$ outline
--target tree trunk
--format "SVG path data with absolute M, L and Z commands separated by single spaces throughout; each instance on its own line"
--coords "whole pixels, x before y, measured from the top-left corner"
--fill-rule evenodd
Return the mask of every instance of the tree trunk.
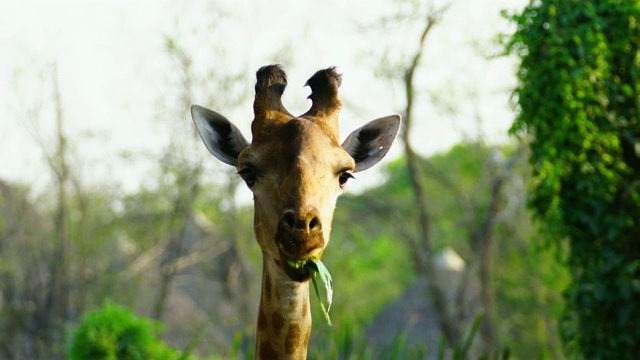
M 459 329 L 452 317 L 445 300 L 444 294 L 437 280 L 437 275 L 433 259 L 433 248 L 430 233 L 430 221 L 427 209 L 427 201 L 426 192 L 424 187 L 425 181 L 419 164 L 419 160 L 411 145 L 409 137 L 413 120 L 412 115 L 413 102 L 415 97 L 414 86 L 414 75 L 423 51 L 425 41 L 429 32 L 439 19 L 439 15 L 432 11 L 427 17 L 426 23 L 420 38 L 418 49 L 405 73 L 404 79 L 406 102 L 404 117 L 404 127 L 401 135 L 404 143 L 408 170 L 412 187 L 415 194 L 415 205 L 418 210 L 420 239 L 419 243 L 415 245 L 414 257 L 417 272 L 426 277 L 429 294 L 428 298 L 432 300 L 432 304 L 439 317 L 438 322 L 449 344 L 454 345 L 460 340 Z
M 69 218 L 67 189 L 70 181 L 69 166 L 67 162 L 67 139 L 64 133 L 63 125 L 64 121 L 60 92 L 57 74 L 57 67 L 53 65 L 52 81 L 54 94 L 57 150 L 55 154 L 48 157 L 49 166 L 54 175 L 57 182 L 57 202 L 54 221 L 53 255 L 50 260 L 49 267 L 50 278 L 46 290 L 47 294 L 42 308 L 36 316 L 37 323 L 42 327 L 39 333 L 43 343 L 43 348 L 52 348 L 63 339 L 60 325 L 67 319 L 69 308 L 69 243 L 69 233 L 68 226 Z
M 197 167 L 187 174 L 179 174 L 185 181 L 178 181 L 179 187 L 177 196 L 172 214 L 170 214 L 172 224 L 171 229 L 179 229 L 171 235 L 171 240 L 165 251 L 165 255 L 160 265 L 161 277 L 160 288 L 157 299 L 155 303 L 152 315 L 154 319 L 161 321 L 166 307 L 166 303 L 170 293 L 171 287 L 177 271 L 175 267 L 171 266 L 175 260 L 183 256 L 185 252 L 185 245 L 187 233 L 187 226 L 193 214 L 193 207 L 199 193 L 199 180 L 202 169 L 199 163 Z M 187 185 L 190 180 L 193 184 Z

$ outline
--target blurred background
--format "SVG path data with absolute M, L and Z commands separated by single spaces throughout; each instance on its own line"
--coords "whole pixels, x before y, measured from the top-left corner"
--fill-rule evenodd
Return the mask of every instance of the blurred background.
M 557 327 L 569 274 L 552 251 L 540 251 L 541 238 L 525 205 L 530 174 L 527 147 L 507 134 L 515 119 L 511 98 L 516 84 L 517 58 L 505 55 L 498 36 L 516 29 L 500 12 L 521 12 L 526 0 L 458 1 L 163 1 L 0 1 L 0 242 L 0 359 L 62 358 L 83 315 L 110 302 L 133 310 L 136 315 L 163 323 L 162 340 L 170 346 L 200 357 L 251 356 L 260 285 L 261 255 L 253 236 L 251 195 L 232 169 L 218 162 L 206 150 L 194 130 L 188 111 L 191 104 L 200 104 L 224 114 L 249 136 L 256 69 L 265 64 L 282 63 L 290 80 L 283 101 L 292 113 L 304 113 L 310 105 L 305 81 L 318 69 L 334 66 L 343 74 L 341 126 L 342 137 L 367 121 L 396 112 L 404 116 L 404 129 L 382 164 L 358 176 L 338 202 L 331 241 L 323 260 L 333 275 L 335 295 L 331 313 L 333 328 L 326 325 L 312 296 L 314 324 L 309 353 L 313 358 L 337 358 L 349 347 L 370 354 L 383 354 L 394 344 L 435 355 L 442 338 L 449 344 L 462 343 L 481 314 L 471 354 L 497 354 L 506 349 L 516 358 L 564 358 Z

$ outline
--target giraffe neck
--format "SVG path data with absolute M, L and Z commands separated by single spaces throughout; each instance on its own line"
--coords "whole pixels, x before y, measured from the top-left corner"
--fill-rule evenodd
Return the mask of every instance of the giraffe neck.
M 307 349 L 311 328 L 311 317 L 309 305 L 309 281 L 301 282 L 293 281 L 275 264 L 274 260 L 263 253 L 263 265 L 262 288 L 257 327 L 256 352 L 256 359 L 306 359 Z

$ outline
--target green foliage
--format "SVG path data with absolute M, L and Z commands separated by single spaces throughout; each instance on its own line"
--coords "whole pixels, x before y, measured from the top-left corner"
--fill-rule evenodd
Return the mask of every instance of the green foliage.
M 420 168 L 425 172 L 425 187 L 428 193 L 428 208 L 430 215 L 431 229 L 435 247 L 453 246 L 459 251 L 465 252 L 468 245 L 464 240 L 468 237 L 469 217 L 465 209 L 471 207 L 477 214 L 476 219 L 487 210 L 489 194 L 488 178 L 482 178 L 486 161 L 491 149 L 480 144 L 458 144 L 445 153 L 437 154 L 426 159 L 421 159 Z M 411 187 L 405 159 L 401 158 L 387 165 L 388 180 L 378 188 L 372 189 L 355 199 L 344 200 L 345 206 L 350 206 L 350 212 L 357 211 L 359 217 L 372 217 L 372 223 L 367 222 L 366 227 L 379 236 L 384 233 L 393 238 L 398 236 L 401 227 L 415 235 L 414 230 L 417 211 L 413 203 L 414 193 Z
M 337 222 L 335 216 L 331 242 L 325 251 L 323 259 L 333 275 L 335 293 L 331 311 L 334 324 L 330 327 L 322 320 L 323 316 L 315 295 L 311 297 L 313 318 L 318 320 L 314 321 L 314 329 L 311 336 L 322 335 L 326 332 L 340 332 L 345 327 L 351 327 L 351 332 L 360 333 L 364 331 L 364 327 L 386 303 L 399 296 L 412 279 L 413 275 L 407 248 L 398 244 L 398 239 L 381 234 L 373 234 L 360 226 L 366 226 L 368 222 L 346 225 L 348 219 L 358 218 L 364 220 L 360 213 L 347 214 L 348 209 L 346 205 L 335 213 L 341 218 Z M 346 224 L 335 224 L 344 221 Z
M 143 318 L 136 317 L 132 310 L 112 304 L 106 303 L 99 311 L 91 312 L 85 315 L 83 320 L 76 331 L 72 335 L 72 341 L 68 354 L 68 359 L 72 360 L 79 359 L 108 359 L 112 360 L 121 359 L 185 359 L 190 358 L 167 346 L 157 337 L 163 326 L 159 323 Z
M 567 345 L 588 358 L 631 358 L 640 353 L 640 306 L 640 248 L 637 243 L 640 232 L 640 61 L 637 53 L 640 48 L 640 4 L 636 1 L 607 0 L 593 1 L 559 0 L 533 1 L 521 14 L 512 17 L 519 27 L 507 45 L 507 51 L 520 56 L 519 85 L 515 91 L 519 113 L 511 131 L 520 134 L 528 132 L 532 135 L 530 162 L 533 166 L 533 180 L 529 205 L 554 237 L 570 241 L 567 261 L 573 280 L 566 293 L 567 310 L 562 329 Z
M 352 332 L 359 333 L 364 325 L 387 303 L 402 293 L 414 278 L 411 254 L 403 237 L 405 232 L 415 236 L 415 211 L 404 159 L 401 158 L 389 164 L 386 169 L 387 181 L 378 188 L 369 189 L 361 195 L 347 195 L 340 198 L 335 217 L 331 242 L 323 257 L 334 277 L 336 290 L 332 316 L 335 320 L 331 332 L 344 333 L 345 322 L 349 319 Z M 535 245 L 536 229 L 531 224 L 530 215 L 520 203 L 524 191 L 518 184 L 528 179 L 528 168 L 524 162 L 514 167 L 512 176 L 505 187 L 505 219 L 495 225 L 495 253 L 493 257 L 494 287 L 498 336 L 516 358 L 562 357 L 558 335 L 555 329 L 556 319 L 560 317 L 562 306 L 561 290 L 567 285 L 568 273 L 552 253 L 540 251 Z M 421 160 L 421 167 L 425 173 L 434 243 L 438 247 L 451 246 L 467 260 L 471 248 L 467 241 L 470 227 L 477 221 L 464 214 L 472 207 L 477 219 L 488 209 L 490 179 L 487 175 L 486 164 L 491 148 L 479 144 L 457 144 L 450 151 Z M 316 321 L 312 335 L 328 332 L 322 322 Z M 498 149 L 507 157 L 517 154 L 516 147 L 511 146 Z M 313 315 L 315 320 L 323 316 L 318 312 Z

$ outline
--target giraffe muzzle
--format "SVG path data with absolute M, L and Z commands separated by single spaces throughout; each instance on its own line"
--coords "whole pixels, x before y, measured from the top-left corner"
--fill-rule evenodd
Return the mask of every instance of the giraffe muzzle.
M 311 257 L 317 257 L 321 254 L 325 244 L 319 212 L 313 209 L 306 211 L 285 210 L 280 217 L 275 237 L 280 249 L 288 259 L 297 260 L 305 260 Z

